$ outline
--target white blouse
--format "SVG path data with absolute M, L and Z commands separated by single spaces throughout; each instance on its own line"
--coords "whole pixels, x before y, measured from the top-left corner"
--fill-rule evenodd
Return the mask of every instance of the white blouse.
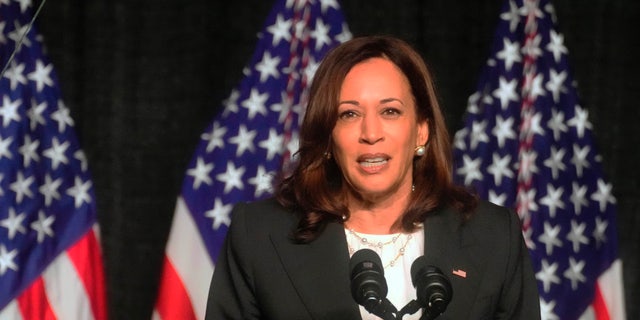
M 388 289 L 387 299 L 399 310 L 412 300 L 416 299 L 416 291 L 411 282 L 411 266 L 415 259 L 424 254 L 424 233 L 421 227 L 411 234 L 402 233 L 390 234 L 366 234 L 347 229 L 345 230 L 350 256 L 360 249 L 368 248 L 376 252 L 380 256 L 383 266 Z M 363 320 L 377 320 L 381 318 L 370 313 L 362 306 L 360 306 L 360 312 Z M 406 320 L 419 319 L 422 313 L 420 309 L 419 311 L 411 315 L 406 315 L 401 319 Z M 400 253 L 404 250 L 404 254 Z

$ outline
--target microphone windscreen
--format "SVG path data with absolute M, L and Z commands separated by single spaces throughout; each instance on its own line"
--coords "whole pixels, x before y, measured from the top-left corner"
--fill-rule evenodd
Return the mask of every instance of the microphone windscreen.
M 415 288 L 417 286 L 417 282 L 416 282 L 419 276 L 419 272 L 420 274 L 425 267 L 426 267 L 427 263 L 425 256 L 420 256 L 412 263 L 410 271 L 412 283 Z
M 371 263 L 370 269 L 371 268 L 379 269 L 379 272 L 384 273 L 382 266 L 381 258 L 379 256 L 376 252 L 370 249 L 364 249 L 356 251 L 352 256 L 350 262 L 350 270 L 353 272 L 356 267 L 361 265 L 362 263 L 367 262 Z
M 385 299 L 388 291 L 381 260 L 377 253 L 369 249 L 361 249 L 353 254 L 350 261 L 350 268 L 351 290 L 354 300 L 359 304 L 364 306 L 370 313 L 379 303 Z
M 411 277 L 412 283 L 416 289 L 417 301 L 424 307 L 427 314 L 439 315 L 444 311 L 451 300 L 453 291 L 451 284 L 448 278 L 440 269 L 429 262 L 425 256 L 421 256 L 414 261 L 411 267 Z

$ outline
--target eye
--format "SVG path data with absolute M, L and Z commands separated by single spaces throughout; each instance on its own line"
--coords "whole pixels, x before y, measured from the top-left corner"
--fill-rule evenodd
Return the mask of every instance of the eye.
M 359 115 L 358 114 L 356 111 L 352 110 L 346 110 L 339 113 L 339 119 L 343 119 L 346 120 L 355 118 Z
M 388 108 L 384 108 L 381 113 L 384 117 L 391 118 L 396 118 L 402 115 L 402 111 L 400 109 L 392 107 L 386 107 Z

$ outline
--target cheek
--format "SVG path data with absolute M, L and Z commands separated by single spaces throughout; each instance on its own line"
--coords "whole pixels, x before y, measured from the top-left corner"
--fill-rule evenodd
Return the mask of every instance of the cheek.
M 399 124 L 389 128 L 388 132 L 393 141 L 400 147 L 405 148 L 409 148 L 413 149 L 417 144 L 417 129 L 409 122 Z
M 358 136 L 354 134 L 352 130 L 343 128 L 342 130 L 334 130 L 332 135 L 333 143 L 332 152 L 334 161 L 344 176 L 347 177 L 356 169 L 357 165 L 355 161 L 358 151 Z
M 336 151 L 345 151 L 349 149 L 349 146 L 354 144 L 353 139 L 354 139 L 352 130 L 343 126 L 336 126 L 332 132 L 331 137 L 333 144 L 333 149 Z M 354 141 L 357 143 L 357 140 Z
M 415 152 L 415 148 L 417 145 L 417 135 L 405 131 L 405 133 L 396 137 L 395 143 L 397 150 L 398 154 L 402 154 L 405 162 L 412 162 L 414 157 Z

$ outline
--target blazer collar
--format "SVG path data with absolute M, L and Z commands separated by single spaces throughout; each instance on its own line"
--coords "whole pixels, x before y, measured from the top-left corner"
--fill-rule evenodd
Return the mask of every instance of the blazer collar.
M 482 259 L 476 251 L 477 240 L 473 233 L 461 224 L 460 215 L 452 209 L 443 209 L 428 216 L 424 224 L 425 236 L 424 254 L 428 263 L 438 267 L 449 279 L 454 289 L 452 300 L 467 301 L 464 305 L 476 300 L 477 291 L 480 286 Z M 469 312 L 472 307 L 468 307 L 464 312 Z M 468 313 L 462 318 L 468 318 Z
M 300 297 L 309 312 L 311 319 L 361 319 L 359 308 L 353 299 L 350 292 L 349 257 L 343 225 L 331 222 L 316 240 L 308 244 L 295 244 L 279 235 L 272 235 L 271 239 L 279 255 L 283 265 Z
M 343 225 L 331 222 L 316 240 L 308 244 L 295 244 L 281 235 L 271 235 L 271 240 L 279 255 L 283 265 L 312 319 L 361 319 L 358 305 L 354 301 L 350 293 L 349 256 Z M 480 282 L 482 258 L 473 253 L 476 241 L 474 235 L 461 226 L 459 215 L 454 210 L 447 209 L 434 212 L 428 216 L 424 223 L 425 240 L 424 249 L 427 262 L 437 266 L 450 280 L 454 288 L 453 299 L 460 301 L 475 301 Z

